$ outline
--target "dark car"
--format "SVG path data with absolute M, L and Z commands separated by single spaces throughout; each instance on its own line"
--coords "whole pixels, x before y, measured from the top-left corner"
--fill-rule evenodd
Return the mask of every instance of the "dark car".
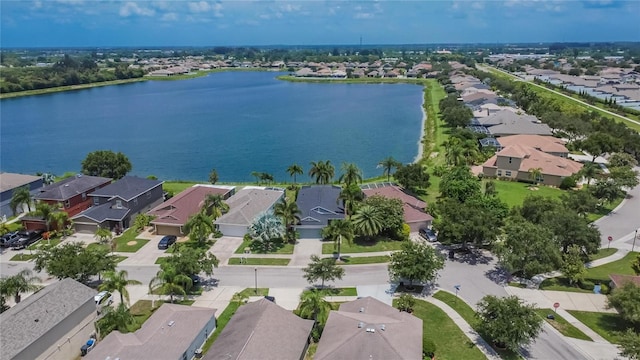
M 20 236 L 17 231 L 13 231 L 15 232 L 11 232 L 4 235 L 0 238 L 0 246 L 3 247 L 11 247 L 13 243 L 14 243 L 20 239 Z
M 200 276 L 196 274 L 193 274 L 189 276 L 192 281 L 193 286 L 196 287 L 200 285 L 201 281 L 201 280 Z
M 37 230 L 33 231 L 22 231 L 18 232 L 19 238 L 17 241 L 13 242 L 10 246 L 15 249 L 22 249 L 34 243 L 42 238 L 43 230 Z
M 177 238 L 176 236 L 171 235 L 167 235 L 162 238 L 158 244 L 158 249 L 165 250 L 163 249 L 168 249 L 169 247 L 170 246 L 176 242 Z
M 433 230 L 429 229 L 420 229 L 419 231 L 419 235 L 425 239 L 431 242 L 433 242 L 437 241 L 437 236 Z

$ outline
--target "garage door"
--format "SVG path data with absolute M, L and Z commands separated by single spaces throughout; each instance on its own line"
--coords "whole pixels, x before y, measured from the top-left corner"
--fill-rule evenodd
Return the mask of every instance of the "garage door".
M 180 233 L 180 227 L 178 226 L 156 225 L 156 234 L 159 235 L 174 235 L 179 237 L 185 235 Z
M 298 232 L 300 236 L 300 239 L 317 239 L 321 238 L 321 229 L 297 229 Z
M 98 228 L 96 224 L 94 223 L 76 223 L 74 224 L 75 226 L 76 232 L 83 233 L 89 233 L 94 234 Z
M 224 236 L 241 237 L 242 237 L 247 233 L 248 229 L 246 226 L 230 225 L 219 225 L 219 229 L 222 233 Z

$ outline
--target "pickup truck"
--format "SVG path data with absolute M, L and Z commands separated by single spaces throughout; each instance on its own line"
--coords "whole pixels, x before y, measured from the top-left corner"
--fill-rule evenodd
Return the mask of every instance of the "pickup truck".
M 0 247 L 11 247 L 13 243 L 17 242 L 20 238 L 20 236 L 17 231 L 13 231 L 15 232 L 11 232 L 4 235 L 0 238 Z
M 18 232 L 19 239 L 11 244 L 9 245 L 14 249 L 23 249 L 41 239 L 44 231 L 42 230 L 36 230 L 34 231 L 22 231 Z

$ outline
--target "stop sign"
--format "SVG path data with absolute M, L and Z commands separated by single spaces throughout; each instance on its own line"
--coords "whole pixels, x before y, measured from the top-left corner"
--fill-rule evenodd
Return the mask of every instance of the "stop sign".
M 613 239 L 613 237 L 612 236 L 608 236 L 608 240 L 610 243 Z
M 557 302 L 553 304 L 553 306 L 555 309 L 559 308 L 560 304 L 561 303 Z

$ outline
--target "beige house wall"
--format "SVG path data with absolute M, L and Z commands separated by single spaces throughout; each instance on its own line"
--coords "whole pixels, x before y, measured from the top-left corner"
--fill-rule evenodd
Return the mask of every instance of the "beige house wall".
M 186 235 L 180 232 L 180 226 L 160 225 L 155 225 L 155 231 L 157 235 L 169 235 L 182 236 Z

